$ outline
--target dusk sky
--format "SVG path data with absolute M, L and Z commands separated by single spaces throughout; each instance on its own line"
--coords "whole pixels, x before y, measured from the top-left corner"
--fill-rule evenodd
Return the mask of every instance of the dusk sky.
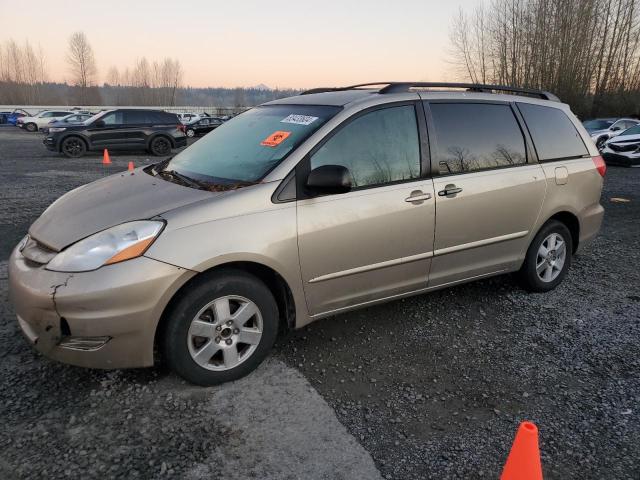
M 44 50 L 51 79 L 60 82 L 70 77 L 65 59 L 69 34 L 79 30 L 84 31 L 93 47 L 98 68 L 98 83 L 103 83 L 109 67 L 130 68 L 137 58 L 145 56 L 150 61 L 168 56 L 179 59 L 184 71 L 184 84 L 192 86 L 251 86 L 263 83 L 271 87 L 303 87 L 342 85 L 370 81 L 409 80 L 452 80 L 452 67 L 447 63 L 448 31 L 451 20 L 461 6 L 467 8 L 477 4 L 478 0 L 429 1 L 421 0 L 367 1 L 328 0 L 312 2 L 285 0 L 270 2 L 251 0 L 218 1 L 210 0 L 135 1 L 111 0 L 81 2 L 64 0 L 23 2 L 0 0 L 0 42 L 13 39 L 20 43 L 26 40 Z

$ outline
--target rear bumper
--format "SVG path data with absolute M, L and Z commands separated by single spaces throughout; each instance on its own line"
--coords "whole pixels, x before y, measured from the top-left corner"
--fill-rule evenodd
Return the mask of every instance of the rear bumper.
M 26 260 L 16 248 L 9 259 L 9 290 L 20 328 L 33 347 L 47 357 L 64 363 L 91 368 L 121 368 L 152 366 L 155 331 L 162 312 L 173 295 L 194 273 L 190 271 L 144 257 L 101 268 L 93 272 L 71 273 L 51 272 Z
M 175 147 L 175 148 L 179 148 L 186 147 L 187 145 L 187 137 L 185 136 L 181 136 L 183 137 L 174 137 Z
M 608 165 L 615 165 L 631 167 L 640 166 L 640 153 L 635 153 L 630 152 L 626 154 L 614 153 L 610 151 L 605 151 L 601 154 L 603 158 Z
M 602 225 L 604 214 L 604 208 L 599 203 L 590 206 L 581 212 L 580 219 L 580 234 L 578 251 L 591 242 L 597 235 Z

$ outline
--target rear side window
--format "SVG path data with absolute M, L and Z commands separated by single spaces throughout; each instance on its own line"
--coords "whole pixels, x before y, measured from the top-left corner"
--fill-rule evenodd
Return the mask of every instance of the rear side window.
M 433 154 L 440 174 L 444 175 L 477 171 L 522 164 L 526 163 L 525 140 L 510 105 L 474 103 L 431 103 L 430 107 L 433 120 L 436 140 Z
M 565 112 L 557 108 L 524 103 L 517 103 L 532 138 L 540 161 L 546 161 L 585 156 L 589 154 L 585 145 L 574 125 Z
M 150 123 L 148 119 L 149 115 L 147 111 L 124 111 L 124 123 L 128 125 L 141 125 L 145 124 Z
M 311 169 L 324 165 L 340 165 L 349 169 L 354 187 L 367 187 L 417 178 L 420 174 L 420 157 L 418 131 L 414 105 L 408 105 L 381 109 L 363 115 L 350 122 L 323 145 L 311 158 Z

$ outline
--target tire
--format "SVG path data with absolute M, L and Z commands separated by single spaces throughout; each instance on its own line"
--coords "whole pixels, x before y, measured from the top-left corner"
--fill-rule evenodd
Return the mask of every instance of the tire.
M 190 138 L 193 138 L 195 135 L 195 131 L 192 129 L 187 129 L 186 132 L 186 136 Z
M 86 153 L 87 147 L 85 142 L 80 137 L 74 136 L 70 136 L 65 138 L 62 142 L 60 146 L 60 152 L 65 156 L 69 158 L 77 158 L 81 157 Z
M 533 292 L 545 292 L 555 289 L 563 280 L 572 262 L 572 236 L 566 225 L 556 220 L 549 220 L 538 232 L 528 249 L 524 263 L 519 273 L 521 282 L 526 289 Z M 544 250 L 548 251 L 551 256 L 543 257 Z M 559 241 L 563 241 L 560 247 Z
M 37 124 L 33 123 L 28 123 L 24 125 L 24 128 L 28 131 L 33 133 L 34 132 L 38 131 L 38 127 Z
M 151 153 L 155 156 L 163 156 L 170 155 L 172 147 L 171 141 L 167 137 L 163 136 L 155 136 L 151 141 L 149 145 L 149 149 Z
M 604 137 L 597 138 L 596 145 L 597 149 L 598 147 L 598 151 L 602 151 L 605 143 L 608 139 L 605 135 Z
M 274 343 L 278 332 L 279 318 L 277 304 L 269 289 L 258 278 L 239 270 L 228 269 L 201 276 L 176 300 L 166 314 L 160 345 L 162 355 L 171 369 L 191 383 L 203 386 L 209 386 L 238 379 L 253 371 L 266 358 Z

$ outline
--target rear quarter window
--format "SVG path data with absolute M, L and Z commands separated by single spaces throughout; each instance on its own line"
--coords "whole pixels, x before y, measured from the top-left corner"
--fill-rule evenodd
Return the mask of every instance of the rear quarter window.
M 589 153 L 583 141 L 571 120 L 563 110 L 556 108 L 524 103 L 517 103 L 518 107 L 522 114 L 533 141 L 538 157 L 540 161 L 548 161 L 587 156 Z

